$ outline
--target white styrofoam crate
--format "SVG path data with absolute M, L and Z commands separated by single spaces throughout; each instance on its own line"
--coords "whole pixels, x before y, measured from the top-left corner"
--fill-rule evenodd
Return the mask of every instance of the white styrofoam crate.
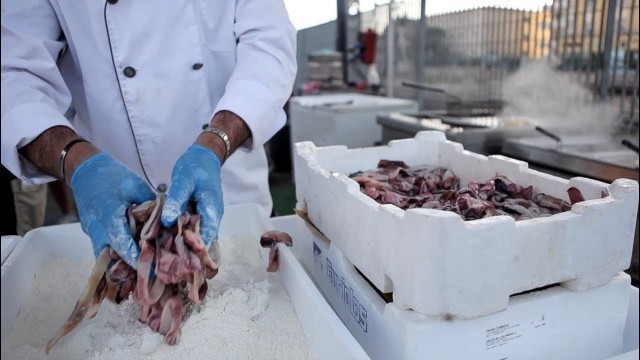
M 629 298 L 627 317 L 626 323 L 623 336 L 622 353 L 608 359 L 609 360 L 636 360 L 640 358 L 640 341 L 639 337 L 640 333 L 640 315 L 639 300 L 640 302 L 639 292 L 637 287 L 631 287 Z
M 63 257 L 79 261 L 85 261 L 93 258 L 91 243 L 77 223 L 39 228 L 28 232 L 23 239 L 1 268 L 1 342 L 10 334 L 23 302 L 30 291 L 35 274 L 50 258 Z M 278 273 L 281 282 L 288 294 L 309 345 L 320 359 L 370 359 L 327 303 L 290 250 L 285 246 L 279 243 L 279 268 Z M 274 229 L 269 220 L 264 216 L 260 206 L 256 204 L 227 205 L 220 227 L 220 236 L 235 237 L 233 241 L 247 241 L 254 237 L 257 251 L 262 253 L 266 269 L 268 249 L 259 248 L 259 237 L 264 231 Z M 223 257 L 226 249 L 221 248 Z
M 468 319 L 505 310 L 510 295 L 558 282 L 573 290 L 583 290 L 604 284 L 630 264 L 638 203 L 638 182 L 626 179 L 618 179 L 610 185 L 586 178 L 574 178 L 567 180 L 529 169 L 526 163 L 501 156 L 488 157 L 465 151 L 462 145 L 448 141 L 442 132 L 419 132 L 414 139 L 391 141 L 388 146 L 354 149 L 338 146 L 318 148 L 311 142 L 296 143 L 295 172 L 297 207 L 306 212 L 311 220 L 380 291 L 393 294 L 395 305 L 429 315 L 448 314 Z M 498 216 L 465 222 L 454 212 L 428 209 L 413 209 L 406 211 L 392 205 L 381 205 L 361 192 L 357 183 L 347 176 L 352 172 L 376 168 L 379 159 L 403 160 L 410 166 L 422 164 L 437 165 L 451 169 L 465 186 L 470 180 L 485 181 L 500 173 L 520 185 L 533 185 L 534 190 L 568 200 L 567 189 L 572 186 L 577 187 L 587 200 L 574 205 L 570 211 L 548 217 L 519 221 L 507 216 Z M 609 196 L 601 198 L 602 190 L 608 190 Z
M 423 315 L 411 310 L 403 310 L 393 302 L 386 302 L 362 276 L 334 244 L 299 218 L 296 231 L 292 234 L 294 241 L 293 251 L 336 312 L 372 359 L 418 359 L 422 360 L 461 359 L 513 360 L 518 359 L 561 359 L 602 360 L 638 348 L 637 333 L 638 324 L 637 289 L 630 286 L 630 277 L 622 272 L 600 287 L 576 293 L 559 286 L 510 297 L 507 309 L 498 313 L 469 320 Z
M 376 115 L 381 112 L 413 112 L 417 111 L 416 101 L 353 93 L 341 93 L 339 94 L 331 94 L 293 97 L 290 103 L 290 118 L 291 144 L 302 141 L 312 141 L 319 146 L 336 145 L 345 145 L 349 147 L 363 147 L 372 146 L 377 142 L 382 140 L 382 127 L 376 122 Z
M 16 235 L 10 235 L 6 236 L 2 236 L 0 240 L 1 249 L 0 256 L 1 259 L 0 264 L 5 262 L 6 259 L 20 241 L 21 237 Z

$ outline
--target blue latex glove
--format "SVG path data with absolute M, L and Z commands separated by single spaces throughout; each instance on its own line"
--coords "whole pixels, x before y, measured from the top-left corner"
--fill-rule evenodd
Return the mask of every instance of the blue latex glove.
M 130 265 L 135 268 L 139 257 L 139 247 L 132 237 L 126 214 L 128 208 L 133 204 L 139 204 L 156 198 L 155 194 L 147 183 L 135 173 L 105 153 L 100 153 L 90 157 L 82 162 L 73 173 L 71 180 L 71 186 L 77 205 L 80 220 L 83 231 L 89 235 L 91 239 L 96 258 L 108 244 Z
M 206 246 L 218 237 L 218 227 L 224 211 L 220 174 L 221 168 L 221 161 L 213 151 L 201 145 L 192 145 L 187 150 L 177 161 L 173 169 L 171 184 L 163 209 L 161 220 L 165 227 L 173 226 L 179 216 L 183 214 L 189 201 L 193 201 L 196 206 L 196 210 L 201 217 L 200 234 Z

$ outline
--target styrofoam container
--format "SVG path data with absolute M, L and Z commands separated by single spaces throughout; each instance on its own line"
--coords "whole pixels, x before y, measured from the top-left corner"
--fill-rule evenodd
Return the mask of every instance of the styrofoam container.
M 584 290 L 605 284 L 630 264 L 638 203 L 638 182 L 622 178 L 608 184 L 585 178 L 564 179 L 529 169 L 527 163 L 502 156 L 484 156 L 465 151 L 461 145 L 447 140 L 442 132 L 419 132 L 414 139 L 392 141 L 386 146 L 347 150 L 345 146 L 317 147 L 311 142 L 296 143 L 295 172 L 297 207 L 306 212 L 311 220 L 380 291 L 393 294 L 396 306 L 429 315 L 449 315 L 470 318 L 491 314 L 506 309 L 510 295 L 559 282 L 570 290 Z M 577 187 L 587 200 L 574 205 L 570 211 L 548 217 L 519 221 L 507 216 L 497 216 L 467 222 L 453 212 L 429 209 L 413 209 L 405 211 L 393 205 L 381 205 L 361 192 L 357 183 L 347 176 L 353 172 L 376 168 L 380 159 L 404 160 L 410 166 L 424 164 L 443 166 L 452 170 L 465 186 L 470 180 L 485 181 L 500 173 L 520 185 L 533 185 L 534 190 L 568 200 L 567 188 Z M 609 195 L 601 198 L 603 191 L 608 191 Z
M 640 358 L 640 354 L 639 350 L 640 344 L 640 320 L 639 295 L 638 288 L 632 287 L 630 289 L 627 317 L 623 338 L 622 353 L 608 359 L 609 360 L 636 360 Z
M 8 336 L 20 310 L 21 305 L 30 291 L 35 274 L 48 260 L 57 257 L 65 257 L 79 261 L 85 261 L 93 258 L 91 244 L 87 236 L 81 231 L 80 224 L 72 224 L 38 228 L 27 233 L 19 245 L 2 266 L 1 271 L 1 342 Z M 291 252 L 289 248 L 279 243 L 279 277 L 287 292 L 302 327 L 307 342 L 315 354 L 322 359 L 368 359 L 367 355 L 329 306 Z M 240 236 L 250 234 L 256 238 L 256 247 L 259 247 L 259 236 L 265 231 L 274 228 L 264 216 L 260 206 L 255 204 L 227 206 L 221 223 L 220 236 Z M 267 262 L 268 255 L 265 259 L 265 270 Z M 269 251 L 264 249 L 265 255 Z
M 1 260 L 0 264 L 4 263 L 6 259 L 20 241 L 21 237 L 16 235 L 10 235 L 6 236 L 2 236 L 0 239 L 1 250 L 0 255 Z
M 510 297 L 507 309 L 498 313 L 470 320 L 450 319 L 440 316 L 429 316 L 400 308 L 393 302 L 386 302 L 358 272 L 335 245 L 300 219 L 294 237 L 293 251 L 336 312 L 372 359 L 493 359 L 560 359 L 603 360 L 627 350 L 623 345 L 623 338 L 634 335 L 624 332 L 628 318 L 630 277 L 622 271 L 603 286 L 581 292 L 574 292 L 560 286 Z M 637 335 L 638 316 L 627 327 Z M 637 336 L 634 344 L 631 340 L 629 347 L 637 347 Z M 635 300 L 637 316 L 637 290 Z
M 290 118 L 291 144 L 302 141 L 312 141 L 319 146 L 336 145 L 345 145 L 351 147 L 369 147 L 382 140 L 382 127 L 376 122 L 376 114 L 383 112 L 417 112 L 417 102 L 409 100 L 353 93 L 332 94 L 292 97 L 290 104 Z

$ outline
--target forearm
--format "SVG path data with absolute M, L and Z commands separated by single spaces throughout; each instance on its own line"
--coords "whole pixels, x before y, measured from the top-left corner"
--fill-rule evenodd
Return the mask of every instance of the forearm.
M 42 171 L 57 178 L 61 178 L 59 166 L 60 155 L 65 146 L 73 140 L 80 137 L 71 129 L 64 126 L 55 126 L 46 130 L 30 143 L 23 147 L 19 150 L 20 154 Z M 65 161 L 65 171 L 66 177 L 65 181 L 69 182 L 72 174 L 82 161 L 100 151 L 92 144 L 85 142 L 81 142 L 74 145 L 67 154 Z
M 232 112 L 228 111 L 221 111 L 216 113 L 210 123 L 211 126 L 220 129 L 228 135 L 231 146 L 229 156 L 252 135 L 246 123 L 238 116 Z M 212 150 L 222 160 L 224 160 L 226 148 L 224 141 L 218 135 L 208 132 L 202 132 L 195 141 L 195 144 L 204 146 Z

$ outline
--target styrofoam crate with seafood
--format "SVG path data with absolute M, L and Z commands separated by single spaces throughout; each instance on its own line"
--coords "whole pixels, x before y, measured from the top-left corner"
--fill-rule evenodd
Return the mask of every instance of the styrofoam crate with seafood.
M 297 207 L 308 214 L 310 219 L 381 292 L 393 292 L 394 303 L 401 308 L 409 308 L 427 315 L 447 314 L 463 318 L 473 318 L 505 310 L 510 295 L 559 282 L 570 290 L 584 290 L 605 284 L 630 264 L 638 200 L 638 182 L 621 178 L 610 184 L 578 177 L 567 180 L 529 169 L 527 163 L 502 156 L 483 156 L 464 150 L 461 144 L 448 141 L 441 132 L 421 132 L 413 139 L 391 141 L 388 146 L 354 149 L 338 146 L 318 148 L 311 142 L 296 143 L 295 168 Z M 463 191 L 474 196 L 459 196 L 461 191 L 454 191 L 453 206 L 442 199 L 446 191 L 437 192 L 440 208 L 433 208 L 433 197 L 424 196 L 420 207 L 404 209 L 394 205 L 380 203 L 370 196 L 371 192 L 348 175 L 374 168 L 384 159 L 403 162 L 412 169 L 441 169 L 436 183 L 450 183 L 451 171 L 461 186 L 471 185 Z M 502 207 L 490 205 L 484 188 L 494 186 L 492 199 L 511 206 Z M 522 198 L 532 204 L 528 209 L 521 205 Z M 475 211 L 484 205 L 483 212 Z M 393 195 L 389 202 L 397 200 Z

